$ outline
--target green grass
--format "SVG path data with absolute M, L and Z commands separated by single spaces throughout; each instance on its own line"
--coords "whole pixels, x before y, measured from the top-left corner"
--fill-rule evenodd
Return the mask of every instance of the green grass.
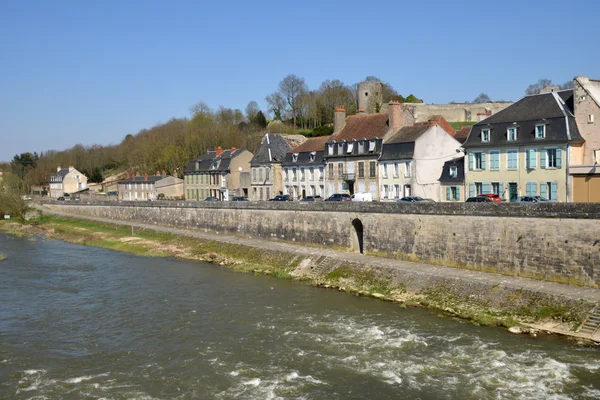
M 6 260 L 6 258 L 7 258 L 5 254 L 1 253 L 0 254 L 0 261 Z
M 466 121 L 462 122 L 449 122 L 449 123 L 454 130 L 458 130 L 462 127 L 460 126 L 471 126 L 477 123 L 476 121 Z

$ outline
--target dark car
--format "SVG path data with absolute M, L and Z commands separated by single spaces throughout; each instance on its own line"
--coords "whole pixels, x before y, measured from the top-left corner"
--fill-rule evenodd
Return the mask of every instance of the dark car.
M 72 200 L 70 201 L 79 202 L 82 200 L 78 197 L 74 197 L 70 199 Z
M 249 201 L 247 197 L 239 196 L 237 197 L 233 197 L 231 201 Z
M 494 201 L 487 197 L 470 197 L 465 201 L 468 202 L 488 202 L 492 203 Z
M 419 196 L 407 196 L 397 200 L 396 202 L 434 202 L 434 200 L 426 198 L 423 198 Z
M 492 193 L 488 194 L 479 194 L 478 197 L 486 197 L 493 201 L 494 202 L 502 202 L 502 200 L 498 194 L 495 194 Z
M 549 202 L 551 201 L 541 196 L 522 196 L 517 199 L 517 202 L 533 203 L 544 202 Z
M 61 196 L 57 198 L 57 201 L 65 201 L 65 197 Z
M 338 194 L 333 194 L 328 198 L 324 201 L 352 201 L 352 197 L 348 194 L 344 193 L 336 193 Z
M 273 198 L 268 201 L 291 201 L 291 199 L 290 195 L 278 195 Z
M 214 197 L 207 197 L 203 200 L 206 201 L 221 201 L 218 198 Z
M 307 202 L 312 202 L 319 201 L 323 201 L 323 198 L 320 196 L 306 196 L 300 201 Z

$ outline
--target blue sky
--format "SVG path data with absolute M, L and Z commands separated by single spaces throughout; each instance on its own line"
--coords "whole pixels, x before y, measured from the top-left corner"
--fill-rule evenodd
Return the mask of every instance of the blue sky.
M 29 151 L 61 150 L 76 145 L 119 143 L 125 136 L 174 117 L 189 116 L 189 107 L 201 100 L 215 108 L 220 105 L 243 109 L 253 99 L 266 109 L 264 99 L 288 73 L 304 77 L 310 88 L 317 88 L 322 81 L 337 78 L 350 85 L 372 74 L 388 82 L 403 95 L 412 93 L 430 103 L 471 100 L 483 91 L 495 100 L 520 98 L 529 84 L 546 77 L 560 84 L 580 74 L 600 79 L 600 46 L 595 19 L 600 15 L 600 1 L 580 0 L 557 2 L 529 0 L 495 2 L 471 1 L 360 2 L 356 1 L 172 1 L 0 1 L 0 160 L 10 160 L 14 154 Z

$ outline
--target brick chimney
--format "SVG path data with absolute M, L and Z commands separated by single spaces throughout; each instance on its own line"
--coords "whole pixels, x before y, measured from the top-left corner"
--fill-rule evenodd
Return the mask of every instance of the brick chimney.
M 359 107 L 357 111 L 358 114 L 365 114 L 365 109 L 361 107 Z
M 59 164 L 57 167 L 57 172 L 59 172 L 62 168 Z
M 69 171 L 70 171 L 74 170 L 74 166 L 70 166 L 68 167 Z
M 216 150 L 216 156 L 220 156 L 222 154 L 223 150 L 221 146 L 218 146 Z
M 165 170 L 163 170 L 162 173 L 163 176 L 166 176 L 167 174 Z
M 148 175 L 146 172 L 144 175 L 144 181 L 148 181 Z
M 236 147 L 231 147 L 231 153 L 235 152 L 237 149 Z
M 345 124 L 346 116 L 346 111 L 344 105 L 337 107 L 334 112 L 334 129 L 333 133 L 334 135 L 340 132 L 343 128 Z
M 402 104 L 396 100 L 393 100 L 388 103 L 389 126 L 393 133 L 395 133 L 401 128 L 405 125 L 405 123 Z

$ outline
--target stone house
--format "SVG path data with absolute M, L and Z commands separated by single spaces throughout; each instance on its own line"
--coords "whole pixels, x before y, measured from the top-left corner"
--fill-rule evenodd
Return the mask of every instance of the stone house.
M 600 116 L 600 80 L 593 80 L 587 77 L 578 76 L 574 80 L 573 106 L 575 119 L 579 133 L 585 141 L 582 146 L 573 146 L 569 172 L 572 178 L 573 202 L 600 202 L 600 124 L 598 120 Z
M 358 114 L 347 117 L 344 107 L 338 107 L 334 114 L 334 132 L 325 146 L 325 161 L 327 165 L 326 177 L 327 181 L 327 196 L 337 193 L 370 193 L 374 199 L 379 198 L 378 171 L 377 163 L 382 150 L 384 141 L 394 135 L 401 127 L 414 124 L 414 118 L 400 103 L 393 101 L 388 104 L 388 113 L 367 114 L 359 110 Z
M 462 202 L 466 200 L 464 187 L 465 185 L 464 156 L 459 157 L 445 162 L 439 179 L 440 183 L 440 200 L 443 202 Z
M 55 198 L 61 197 L 65 194 L 71 194 L 85 190 L 88 188 L 87 182 L 88 178 L 72 166 L 65 168 L 57 167 L 57 172 L 50 177 L 50 197 Z
M 305 142 L 307 138 L 301 135 L 273 134 L 267 133 L 263 138 L 260 145 L 250 163 L 251 167 L 251 200 L 268 200 L 277 195 L 282 194 L 284 189 L 282 177 L 282 163 L 290 150 Z
M 129 173 L 125 179 L 118 181 L 118 199 L 124 201 L 136 201 L 155 200 L 163 198 L 168 199 L 182 198 L 184 189 L 183 180 L 174 176 L 168 175 L 164 170 L 161 175 L 158 171 L 155 175 L 149 176 L 146 174 L 142 176 L 140 174 L 129 176 Z
M 573 89 L 564 91 L 544 92 L 536 95 L 526 96 L 509 107 L 474 125 L 466 141 L 463 145 L 466 155 L 467 170 L 465 180 L 469 197 L 485 193 L 494 193 L 509 201 L 515 201 L 521 196 L 539 196 L 557 201 L 571 201 L 571 187 L 568 170 L 575 148 L 581 148 L 585 141 L 579 133 L 573 112 Z
M 283 182 L 284 194 L 288 194 L 294 199 L 299 199 L 309 196 L 325 196 L 325 168 L 324 153 L 325 143 L 329 140 L 330 136 L 310 138 L 300 145 L 294 148 L 287 153 L 282 164 L 283 170 L 282 178 Z
M 427 122 L 401 128 L 396 134 L 383 143 L 383 147 L 379 161 L 379 176 L 380 200 L 392 200 L 401 198 L 405 196 L 419 196 L 437 201 L 441 200 L 439 177 L 445 162 L 456 157 L 461 145 L 453 136 L 455 132 L 443 118 L 436 118 Z
M 250 187 L 244 176 L 250 174 L 250 161 L 253 157 L 252 153 L 245 149 L 238 149 L 234 147 L 223 150 L 220 146 L 214 151 L 209 151 L 190 162 L 184 171 L 185 189 L 186 200 L 203 200 L 207 197 L 214 197 L 224 201 L 229 201 L 232 197 L 241 196 L 248 196 Z

